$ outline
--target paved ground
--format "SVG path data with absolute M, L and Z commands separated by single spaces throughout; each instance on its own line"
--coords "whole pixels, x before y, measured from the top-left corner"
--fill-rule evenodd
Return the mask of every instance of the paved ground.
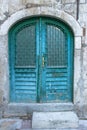
M 32 125 L 30 124 L 32 124 L 31 120 L 24 120 L 22 124 L 22 129 L 27 129 L 32 127 Z
M 31 130 L 31 120 L 24 120 L 22 126 L 21 130 Z M 77 130 L 87 130 L 87 120 L 80 120 L 79 123 L 79 129 Z M 68 129 L 67 128 L 67 130 L 68 130 Z M 73 130 L 74 130 L 74 129 L 73 128 Z
M 17 120 L 13 119 L 9 120 L 11 119 L 4 119 L 6 120 L 2 119 L 5 121 L 2 122 L 1 120 L 0 125 L 0 130 L 17 130 L 15 129 L 20 130 L 39 130 L 37 129 L 32 129 L 32 125 L 30 124 L 32 124 L 31 120 L 21 120 L 17 119 L 19 120 L 15 119 Z M 79 122 L 79 126 L 78 130 L 83 130 L 87 130 L 87 120 L 80 120 Z M 57 130 L 76 130 L 78 129 L 56 129 Z M 39 129 L 40 130 L 49 130 L 49 129 Z M 22 126 L 21 128 L 21 124 L 22 122 Z M 54 129 L 50 129 L 51 130 L 55 130 Z

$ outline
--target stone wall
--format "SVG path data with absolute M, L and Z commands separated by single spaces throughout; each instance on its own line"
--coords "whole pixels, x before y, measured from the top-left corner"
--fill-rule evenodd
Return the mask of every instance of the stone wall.
M 77 66 L 74 71 L 75 75 L 74 81 L 75 83 L 75 89 L 74 100 L 75 108 L 80 118 L 87 118 L 87 0 L 80 0 L 79 9 L 79 14 L 77 22 L 78 22 L 83 30 L 83 33 L 81 37 L 75 39 L 77 43 L 77 45 L 76 43 L 77 48 L 75 51 L 75 63 Z M 8 19 L 14 14 L 20 11 L 27 9 L 29 10 L 33 8 L 38 8 L 40 11 L 40 7 L 44 7 L 51 8 L 51 10 L 59 10 L 64 12 L 70 15 L 76 20 L 77 16 L 77 4 L 76 0 L 0 0 L 0 30 L 1 28 L 3 23 Z M 9 70 L 7 65 L 8 63 L 8 54 L 7 50 L 8 46 L 6 43 L 7 39 L 7 36 L 2 37 L 2 34 L 0 37 L 0 100 L 1 108 L 0 106 L 1 110 L 4 103 L 4 105 L 8 104 L 9 96 L 9 87 L 6 86 L 9 86 L 9 79 L 8 70 Z M 33 10 L 33 14 L 37 12 L 36 10 Z M 43 14 L 45 12 L 44 8 L 43 10 Z M 2 44 L 2 41 L 4 41 L 4 44 Z M 54 13 L 54 17 L 56 14 L 57 13 Z M 63 20 L 63 16 L 61 16 L 62 18 Z M 80 47 L 80 48 L 78 47 L 79 45 Z M 25 15 L 24 13 L 23 15 Z M 72 20 L 71 22 L 73 22 Z M 80 43 L 81 41 L 81 45 Z M 28 14 L 27 15 L 28 17 Z M 14 17 L 13 18 L 14 20 Z M 4 28 L 5 30 L 5 27 Z

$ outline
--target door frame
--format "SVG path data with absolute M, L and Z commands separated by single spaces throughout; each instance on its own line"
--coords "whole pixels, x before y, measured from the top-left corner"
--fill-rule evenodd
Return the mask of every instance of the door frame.
M 46 6 L 47 7 L 40 7 L 40 10 L 38 10 L 38 7 L 33 7 L 29 9 L 25 9 L 17 12 L 13 14 L 7 19 L 5 20 L 1 26 L 0 31 L 0 35 L 1 41 L 0 39 L 1 43 L 0 41 L 1 46 L 6 45 L 8 48 L 8 32 L 12 25 L 13 25 L 18 21 L 22 19 L 24 19 L 28 17 L 31 17 L 37 15 L 37 16 L 41 15 L 53 17 L 54 19 L 54 17 L 63 21 L 69 25 L 72 29 L 74 33 L 74 46 L 75 44 L 74 53 L 75 51 L 74 60 L 74 85 L 73 96 L 74 94 L 73 99 L 73 103 L 77 105 L 77 104 L 82 102 L 81 101 L 80 99 L 82 99 L 80 96 L 79 91 L 80 93 L 80 88 L 77 83 L 78 83 L 81 78 L 81 60 L 78 59 L 81 59 L 81 39 L 83 32 L 82 34 L 82 29 L 77 21 L 70 15 L 62 11 L 55 8 L 55 10 L 52 9 L 54 8 L 50 8 Z M 4 72 L 3 73 L 3 69 L 1 71 L 3 75 L 2 76 L 6 78 L 2 79 L 1 80 L 2 87 L 1 89 L 3 92 L 2 96 L 4 96 L 6 102 L 9 103 L 9 81 L 8 76 L 9 78 L 8 56 L 8 50 L 4 48 L 2 48 L 1 55 L 4 53 L 5 54 L 3 58 L 1 58 L 1 62 L 3 66 L 3 64 L 4 62 L 4 66 L 7 66 L 4 68 Z M 2 68 L 4 67 L 2 66 L 0 67 Z M 78 63 L 78 68 L 77 66 Z M 38 11 L 35 11 L 36 10 Z M 74 22 L 71 22 L 72 21 Z M 5 91 L 6 90 L 8 91 Z

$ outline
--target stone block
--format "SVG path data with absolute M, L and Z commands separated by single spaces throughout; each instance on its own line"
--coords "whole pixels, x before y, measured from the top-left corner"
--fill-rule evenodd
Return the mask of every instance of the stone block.
M 35 112 L 33 113 L 32 124 L 32 128 L 43 129 L 55 129 L 66 128 L 64 129 L 73 128 L 71 129 L 75 128 L 74 129 L 78 128 L 79 122 L 77 115 L 73 112 Z

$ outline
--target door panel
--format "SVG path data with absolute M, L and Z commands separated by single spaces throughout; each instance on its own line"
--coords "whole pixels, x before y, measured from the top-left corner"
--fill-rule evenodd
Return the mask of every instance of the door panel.
M 15 31 L 12 36 L 13 38 L 11 42 L 12 42 L 10 46 L 11 46 L 10 51 L 10 55 L 11 55 L 10 59 L 11 73 L 11 101 L 22 102 L 36 102 L 37 98 L 37 67 L 37 63 L 36 61 L 37 55 L 36 32 L 36 23 L 28 23 L 28 25 L 25 23 L 23 23 L 20 28 L 16 28 Z
M 28 99 L 28 103 L 30 101 L 35 101 L 36 99 L 36 94 L 37 96 L 36 89 L 37 91 L 36 86 L 36 46 L 35 29 L 35 25 L 30 25 L 32 26 L 24 27 L 20 30 L 16 36 L 16 40 L 15 55 L 16 55 L 15 60 L 15 95 L 16 101 L 23 101 L 27 102 Z M 33 74 L 33 78 L 32 76 Z
M 36 100 L 37 92 L 36 83 L 37 85 L 36 76 L 36 69 L 32 68 L 27 69 L 29 68 L 16 68 L 15 71 L 15 98 L 16 102 L 32 102 L 30 101 L 35 102 Z
M 60 102 L 64 100 L 68 101 L 68 97 L 66 99 L 66 96 L 68 96 L 68 91 L 67 92 L 68 86 L 68 70 L 67 72 L 68 64 L 68 44 L 66 40 L 66 33 L 65 35 L 63 31 L 60 27 L 59 29 L 58 27 L 51 24 L 47 24 L 46 27 L 47 35 L 46 39 L 47 43 L 47 58 L 46 75 L 46 99 L 47 101 L 51 101 L 55 100 L 56 102 Z

